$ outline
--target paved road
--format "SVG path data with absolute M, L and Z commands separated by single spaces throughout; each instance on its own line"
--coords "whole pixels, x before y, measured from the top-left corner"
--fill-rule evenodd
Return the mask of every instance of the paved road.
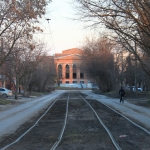
M 7 108 L 0 112 L 0 137 L 1 137 L 8 134 L 15 132 L 18 127 L 19 127 L 28 120 L 43 109 L 47 107 L 51 102 L 64 92 L 65 91 L 56 91 L 52 93 L 45 96 L 40 97 L 31 99 L 19 99 L 19 101 L 26 101 L 24 100 L 28 101 L 17 106 L 7 107 L 11 109 L 4 110 Z
M 21 125 L 32 117 L 36 114 L 41 110 L 45 108 L 49 104 L 56 98 L 66 91 L 64 90 L 56 90 L 48 95 L 36 98 L 30 99 L 28 99 L 26 103 L 21 104 L 14 107 L 10 107 L 9 109 L 1 111 L 0 114 L 0 137 L 7 135 L 16 131 L 17 128 L 21 126 Z M 137 120 L 140 120 L 141 124 L 142 124 L 148 128 L 150 132 L 150 109 L 149 109 L 125 102 L 124 104 L 120 104 L 118 99 L 112 99 L 105 96 L 92 93 L 92 91 L 88 90 L 84 91 L 83 89 L 82 93 L 86 94 L 89 98 L 98 100 L 121 112 L 125 115 L 129 116 Z M 24 101 L 24 99 L 21 100 Z

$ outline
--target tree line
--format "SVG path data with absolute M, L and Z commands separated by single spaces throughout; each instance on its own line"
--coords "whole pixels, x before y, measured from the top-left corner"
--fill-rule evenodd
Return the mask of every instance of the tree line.
M 85 22 L 87 26 L 98 30 L 104 27 L 108 34 L 91 39 L 87 38 L 82 49 L 84 50 L 83 57 L 83 64 L 84 68 L 92 82 L 97 84 L 103 92 L 114 90 L 117 86 L 123 85 L 143 87 L 145 90 L 149 90 L 150 62 L 150 4 L 149 0 L 74 0 L 75 10 L 78 16 L 77 20 Z M 44 0 L 40 1 L 34 0 L 4 0 L 1 6 L 0 15 L 0 74 L 12 83 L 15 88 L 15 98 L 17 99 L 18 96 L 19 86 L 22 85 L 25 91 L 23 92 L 35 90 L 44 92 L 53 81 L 56 75 L 53 57 L 47 57 L 46 45 L 40 41 L 35 41 L 33 38 L 34 33 L 42 32 L 42 29 L 38 26 L 39 20 L 43 17 L 46 12 L 46 7 L 52 0 Z
M 15 90 L 15 98 L 18 99 L 18 90 L 20 93 L 20 84 L 24 90 L 25 95 L 27 91 L 31 91 L 33 89 L 43 92 L 48 88 L 47 86 L 51 84 L 52 81 L 55 74 L 55 69 L 52 57 L 48 60 L 44 58 L 47 54 L 46 46 L 43 42 L 34 40 L 33 35 L 43 31 L 38 24 L 40 19 L 44 16 L 46 12 L 46 8 L 49 3 L 51 3 L 51 0 L 44 0 L 40 1 L 34 0 L 4 0 L 1 2 L 0 19 L 0 73 L 3 87 L 4 80 L 7 81 L 7 87 L 13 86 Z
M 107 32 L 107 39 L 109 39 L 108 45 L 105 48 L 105 53 L 103 53 L 104 49 L 103 46 L 106 45 L 101 36 L 94 44 L 94 48 L 88 43 L 85 48 L 87 52 L 83 55 L 89 55 L 86 53 L 90 53 L 90 59 L 86 59 L 86 63 L 90 64 L 90 69 L 87 70 L 90 76 L 95 79 L 99 86 L 103 91 L 112 90 L 114 85 L 120 85 L 121 87 L 125 82 L 125 85 L 134 86 L 139 87 L 142 83 L 143 88 L 149 90 L 149 85 L 148 85 L 150 74 L 150 0 L 74 0 L 76 4 L 75 8 L 78 20 L 85 22 L 87 26 L 99 30 L 97 29 L 105 28 Z M 113 59 L 110 59 L 112 51 L 116 53 L 115 61 L 113 63 Z M 125 51 L 128 52 L 128 55 L 124 55 Z M 108 52 L 106 51 L 110 51 L 108 56 Z M 114 46 L 112 47 L 112 42 Z M 108 57 L 108 59 L 104 58 Z M 96 64 L 96 62 L 100 64 Z M 117 82 L 116 84 L 113 82 Z M 103 83 L 103 87 L 101 87 Z

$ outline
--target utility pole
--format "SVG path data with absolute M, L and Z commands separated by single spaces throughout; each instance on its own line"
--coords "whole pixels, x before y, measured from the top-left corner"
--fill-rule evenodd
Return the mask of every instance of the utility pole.
M 51 31 L 49 21 L 52 20 L 48 18 L 45 20 L 47 20 L 49 28 L 49 30 L 51 37 L 52 42 L 54 51 L 55 51 L 55 47 L 54 44 Z M 55 53 L 56 53 L 57 52 L 55 52 Z
M 122 55 L 121 53 L 122 57 L 121 55 L 122 63 L 122 76 L 121 79 L 122 77 L 121 82 L 121 86 L 123 86 L 123 67 L 124 69 L 123 64 L 123 47 L 122 49 Z
M 137 59 L 136 55 L 135 56 L 135 86 L 136 98 L 137 96 Z M 136 41 L 135 42 L 135 54 L 136 54 L 137 54 L 137 50 Z

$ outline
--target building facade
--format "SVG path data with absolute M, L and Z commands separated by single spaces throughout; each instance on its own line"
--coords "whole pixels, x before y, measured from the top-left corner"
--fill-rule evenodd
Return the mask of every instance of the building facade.
M 59 82 L 61 86 L 61 84 L 72 84 L 85 85 L 89 82 L 88 81 L 87 77 L 82 67 L 82 51 L 84 51 L 76 48 L 72 48 L 74 49 L 70 49 L 62 51 L 62 53 L 56 53 L 54 57 L 56 67 L 57 77 L 57 82 Z

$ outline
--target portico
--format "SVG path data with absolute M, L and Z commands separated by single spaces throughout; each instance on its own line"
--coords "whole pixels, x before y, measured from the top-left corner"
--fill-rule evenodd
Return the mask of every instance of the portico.
M 87 79 L 84 71 L 81 65 L 82 60 L 81 53 L 82 55 L 82 50 L 75 48 L 74 49 L 64 50 L 60 55 L 60 53 L 55 54 L 54 58 L 55 60 L 57 75 L 57 77 L 60 82 L 60 84 L 86 84 L 88 83 L 88 79 Z

